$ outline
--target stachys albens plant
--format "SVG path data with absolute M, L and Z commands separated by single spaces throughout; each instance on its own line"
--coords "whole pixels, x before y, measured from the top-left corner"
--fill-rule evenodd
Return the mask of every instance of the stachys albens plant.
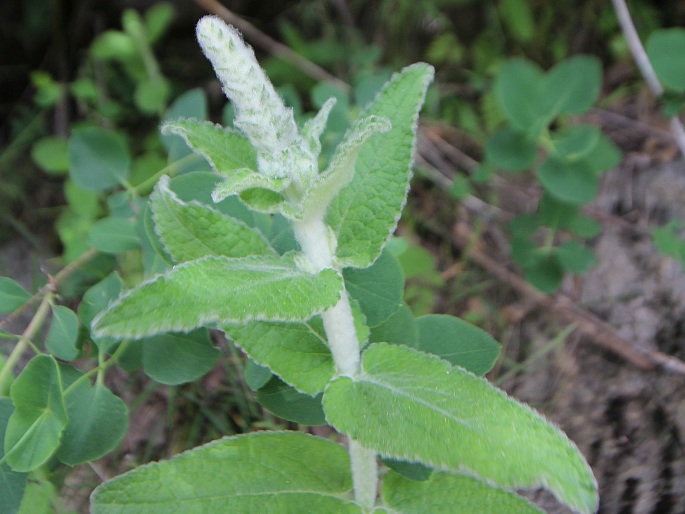
M 252 369 L 267 376 L 256 387 L 275 380 L 294 398 L 314 404 L 322 416 L 309 424 L 327 423 L 347 438 L 347 446 L 298 432 L 259 432 L 215 441 L 162 462 L 145 465 L 100 485 L 92 495 L 93 513 L 169 513 L 173 512 L 290 513 L 452 513 L 456 512 L 525 513 L 540 511 L 512 490 L 544 486 L 576 512 L 593 513 L 598 507 L 597 485 L 587 462 L 565 435 L 530 408 L 510 398 L 481 377 L 493 364 L 500 348 L 487 334 L 452 316 L 432 315 L 414 319 L 401 302 L 404 277 L 388 245 L 407 197 L 419 110 L 434 72 L 428 64 L 415 64 L 394 75 L 350 128 L 323 171 L 319 171 L 320 138 L 335 100 L 329 100 L 317 115 L 299 127 L 236 30 L 211 16 L 198 22 L 197 37 L 235 108 L 235 128 L 223 128 L 208 122 L 184 119 L 164 123 L 162 132 L 179 135 L 224 178 L 211 193 L 215 203 L 236 196 L 255 216 L 229 216 L 208 203 L 181 200 L 168 177 L 161 178 L 150 199 L 151 217 L 163 251 L 176 265 L 125 293 L 94 319 L 92 327 L 95 336 L 128 339 L 206 327 L 220 329 L 249 355 Z

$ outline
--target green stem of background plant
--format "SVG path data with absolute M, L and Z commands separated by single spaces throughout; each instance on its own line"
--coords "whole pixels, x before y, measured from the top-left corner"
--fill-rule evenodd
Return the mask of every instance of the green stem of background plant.
M 343 288 L 340 299 L 337 304 L 322 314 L 326 335 L 336 368 L 337 374 L 353 377 L 360 372 L 360 350 L 350 303 L 347 291 Z M 332 268 L 337 269 L 333 259 L 335 244 L 328 228 L 323 219 L 323 214 L 293 224 L 295 235 L 305 255 L 317 269 Z M 371 510 L 375 502 L 378 473 L 375 452 L 366 449 L 349 437 L 349 450 L 355 498 L 362 507 Z

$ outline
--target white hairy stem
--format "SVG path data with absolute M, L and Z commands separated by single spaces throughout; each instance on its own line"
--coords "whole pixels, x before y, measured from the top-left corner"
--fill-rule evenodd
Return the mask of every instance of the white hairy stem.
M 328 342 L 333 358 L 337 374 L 354 377 L 360 372 L 360 350 L 347 290 L 343 287 L 340 299 L 336 305 L 323 313 L 322 317 Z M 321 215 L 302 222 L 295 222 L 293 226 L 296 237 L 305 255 L 318 270 L 335 266 L 333 260 L 335 242 Z M 349 450 L 355 499 L 365 510 L 371 510 L 375 503 L 378 474 L 377 464 L 375 452 L 362 447 L 357 441 L 349 437 Z

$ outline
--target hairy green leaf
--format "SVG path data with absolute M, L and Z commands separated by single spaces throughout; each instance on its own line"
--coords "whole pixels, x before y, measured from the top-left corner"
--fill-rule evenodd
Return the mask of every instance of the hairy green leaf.
M 51 457 L 58 447 L 62 433 L 67 423 L 67 414 L 62 393 L 61 375 L 56 361 L 52 356 L 38 355 L 31 360 L 13 383 L 9 394 L 16 409 L 9 418 L 4 440 L 4 449 L 7 462 L 14 471 L 28 472 L 43 464 Z
M 511 492 L 493 486 L 470 476 L 445 473 L 434 473 L 426 481 L 417 481 L 406 478 L 398 473 L 390 472 L 383 479 L 382 496 L 385 504 L 398 514 L 422 514 L 428 512 L 432 514 L 451 514 L 456 512 L 471 513 L 506 514 L 543 514 L 540 510 L 523 498 Z
M 196 201 L 188 203 L 180 199 L 169 187 L 169 178 L 163 175 L 151 196 L 151 206 L 156 232 L 162 242 L 167 253 L 177 262 L 183 262 L 207 256 L 246 257 L 250 255 L 275 255 L 268 242 L 259 232 L 240 221 L 225 215 L 213 208 Z
M 337 429 L 384 456 L 404 460 L 421 462 L 435 468 L 457 472 L 467 470 L 502 487 L 546 487 L 565 503 L 580 512 L 595 512 L 598 503 L 596 482 L 589 467 L 573 443 L 561 432 L 530 408 L 517 402 L 482 379 L 436 357 L 399 345 L 373 344 L 362 355 L 362 372 L 355 379 L 344 376 L 334 379 L 325 390 L 323 404 L 327 421 Z
M 394 230 L 405 203 L 411 175 L 411 165 L 415 143 L 415 129 L 419 110 L 423 102 L 426 90 L 433 76 L 433 68 L 425 64 L 417 64 L 408 67 L 394 77 L 381 91 L 367 109 L 363 112 L 362 117 L 374 115 L 387 118 L 392 124 L 391 131 L 371 137 L 364 145 L 357 158 L 355 175 L 352 180 L 330 204 L 327 214 L 327 222 L 337 237 L 337 258 L 342 266 L 366 267 L 375 261 Z
M 215 171 L 227 175 L 238 168 L 246 168 L 257 169 L 257 163 L 256 152 L 247 138 L 235 129 L 222 127 L 207 121 L 188 119 L 166 121 L 161 128 L 162 134 L 166 135 L 175 134 L 181 136 L 192 149 L 206 159 Z
M 337 147 L 328 167 L 307 190 L 303 203 L 304 216 L 323 213 L 331 201 L 353 178 L 355 171 L 355 162 L 365 142 L 372 136 L 376 134 L 388 131 L 392 128 L 388 119 L 376 116 L 370 116 L 360 119 L 349 129 L 341 143 Z
M 282 323 L 254 322 L 244 325 L 221 325 L 226 334 L 248 353 L 255 363 L 267 367 L 285 382 L 302 392 L 313 396 L 320 393 L 333 376 L 334 367 L 331 353 L 327 345 L 322 320 L 317 316 L 304 323 Z
M 187 331 L 212 323 L 242 323 L 250 321 L 303 321 L 334 305 L 339 299 L 342 286 L 341 277 L 333 269 L 326 269 L 316 275 L 299 270 L 292 256 L 274 257 L 259 256 L 234 259 L 223 257 L 208 257 L 181 264 L 125 293 L 93 321 L 93 331 L 97 336 L 140 337 L 171 331 Z
M 306 512 L 349 514 L 361 514 L 362 510 L 350 501 L 352 486 L 349 458 L 345 448 L 332 442 L 296 432 L 260 432 L 251 434 L 222 439 L 194 449 L 166 461 L 146 465 L 116 478 L 98 487 L 91 497 L 91 514 L 192 514 L 221 513 L 242 514 L 299 514 Z

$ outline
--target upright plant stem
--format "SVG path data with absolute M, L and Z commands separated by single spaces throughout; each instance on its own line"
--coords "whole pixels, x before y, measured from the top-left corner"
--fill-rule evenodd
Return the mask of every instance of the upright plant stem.
M 326 335 L 335 365 L 337 374 L 353 377 L 360 372 L 360 350 L 350 303 L 347 291 L 343 288 L 340 299 L 337 304 L 322 314 Z M 336 268 L 333 259 L 334 252 L 328 230 L 321 215 L 302 222 L 296 222 L 293 226 L 296 237 L 305 255 L 317 269 Z M 375 452 L 364 448 L 356 441 L 349 437 L 349 450 L 355 498 L 362 507 L 369 510 L 374 506 L 378 476 Z

